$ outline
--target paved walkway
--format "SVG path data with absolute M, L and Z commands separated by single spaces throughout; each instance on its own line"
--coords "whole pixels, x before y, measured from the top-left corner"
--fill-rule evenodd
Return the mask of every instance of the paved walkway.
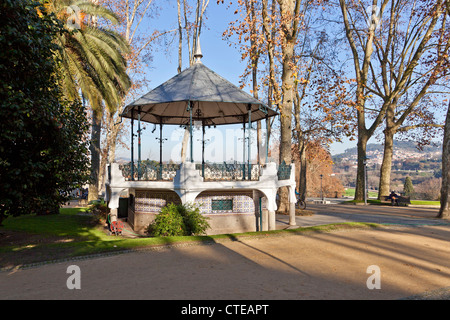
M 450 299 L 450 250 L 448 244 L 450 232 L 450 221 L 435 219 L 437 209 L 404 208 L 377 206 L 331 205 L 309 205 L 308 209 L 316 211 L 314 215 L 297 217 L 298 226 L 309 226 L 347 221 L 360 221 L 399 225 L 393 227 L 292 235 L 276 237 L 238 238 L 234 241 L 217 241 L 213 244 L 177 246 L 45 265 L 34 268 L 0 273 L 0 299 L 98 299 L 125 300 L 129 299 L 186 300 L 193 305 L 200 306 L 205 302 L 195 300 L 259 300 L 273 308 L 273 303 L 263 300 L 352 299 Z M 80 268 L 81 288 L 76 290 L 67 288 L 71 278 L 68 268 L 71 264 Z M 372 273 L 367 271 L 370 266 L 379 266 L 382 286 L 378 289 L 368 288 Z M 288 216 L 277 216 L 279 228 L 287 227 Z M 180 309 L 171 309 L 177 316 L 181 313 Z
M 297 226 L 304 227 L 314 226 L 342 222 L 357 222 L 376 223 L 390 225 L 415 226 L 424 225 L 450 225 L 450 220 L 436 219 L 439 208 L 411 207 L 398 207 L 370 205 L 356 205 L 344 204 L 335 202 L 330 204 L 308 204 L 306 210 L 313 212 L 311 216 L 296 216 L 296 220 Z M 277 229 L 283 229 L 289 227 L 289 216 L 285 215 L 277 215 L 276 219 L 277 223 Z

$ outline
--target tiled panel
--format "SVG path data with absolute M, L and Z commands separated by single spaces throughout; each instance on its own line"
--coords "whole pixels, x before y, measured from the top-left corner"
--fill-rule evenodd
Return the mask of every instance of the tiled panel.
M 203 192 L 196 198 L 195 203 L 199 208 L 199 209 L 202 214 L 225 214 L 229 213 L 240 214 L 247 214 L 256 212 L 251 192 L 246 193 L 220 192 Z M 173 192 L 141 190 L 137 190 L 135 194 L 135 211 L 142 213 L 159 213 L 163 207 L 172 202 L 177 203 L 181 203 L 181 201 L 177 194 Z M 211 205 L 212 200 L 232 200 L 233 204 L 232 210 L 212 210 Z
M 160 212 L 163 207 L 167 204 L 172 202 L 175 203 L 181 203 L 181 201 L 177 194 L 173 192 L 153 191 L 140 190 L 136 191 L 135 198 L 135 212 L 152 213 L 156 213 Z
M 255 209 L 254 202 L 253 203 L 252 193 L 225 193 L 221 192 L 216 193 L 210 192 L 203 192 L 195 199 L 195 204 L 199 206 L 200 212 L 203 214 L 213 214 L 236 213 L 254 213 Z M 212 210 L 211 205 L 212 200 L 233 200 L 233 210 Z

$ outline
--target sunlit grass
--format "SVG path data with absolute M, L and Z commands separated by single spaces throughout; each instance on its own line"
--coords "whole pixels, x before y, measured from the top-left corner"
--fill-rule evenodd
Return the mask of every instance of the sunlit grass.
M 355 195 L 355 188 L 346 188 L 344 195 L 344 196 L 349 197 L 354 197 Z M 378 192 L 376 191 L 369 191 L 369 198 L 377 198 L 378 196 Z
M 109 235 L 103 227 L 97 223 L 93 216 L 87 213 L 87 208 L 64 208 L 59 215 L 38 216 L 32 215 L 27 215 L 6 219 L 0 230 L 20 231 L 31 235 L 35 234 L 46 237 L 54 237 L 54 240 L 44 243 L 24 243 L 0 247 L 0 254 L 10 254 L 27 252 L 31 255 L 36 252 L 46 252 L 55 253 L 55 259 L 66 258 L 118 251 L 123 251 L 150 248 L 165 245 L 171 245 L 227 241 L 234 241 L 251 237 L 258 237 L 279 236 L 312 232 L 328 232 L 340 229 L 363 228 L 372 228 L 377 226 L 376 224 L 362 223 L 343 223 L 285 230 L 279 230 L 205 236 L 144 237 L 130 238 Z
M 83 237 L 88 238 L 101 236 L 101 232 L 95 228 L 92 228 L 92 216 L 87 214 L 87 208 L 62 208 L 59 215 L 24 215 L 17 217 L 9 217 L 3 222 L 5 230 L 10 230 L 50 236 L 71 237 Z
M 440 201 L 433 201 L 417 200 L 411 200 L 411 204 L 414 205 L 429 205 L 440 206 Z

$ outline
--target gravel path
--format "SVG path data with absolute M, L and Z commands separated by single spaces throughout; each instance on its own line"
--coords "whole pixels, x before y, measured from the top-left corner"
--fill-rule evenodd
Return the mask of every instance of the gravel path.
M 0 290 L 2 299 L 95 299 L 126 300 L 131 299 L 190 300 L 352 300 L 447 299 L 450 285 L 450 248 L 448 244 L 450 226 L 433 226 L 407 227 L 393 226 L 376 229 L 353 230 L 272 237 L 245 238 L 202 245 L 171 247 L 51 264 L 33 268 L 0 273 Z M 81 290 L 69 290 L 66 285 L 69 276 L 66 269 L 71 265 L 77 265 L 81 271 Z M 368 289 L 367 282 L 371 275 L 368 266 L 379 266 L 381 289 Z
M 42 265 L 31 268 L 0 272 L 0 299 L 45 299 L 100 299 L 123 300 L 131 299 L 184 300 L 348 300 L 352 299 L 361 300 L 435 300 L 450 299 L 450 223 L 446 220 L 433 219 L 437 210 L 403 208 L 317 205 L 307 207 L 317 213 L 311 216 L 297 216 L 297 225 L 304 226 L 349 221 L 375 222 L 384 224 L 383 228 L 338 231 L 252 238 L 237 238 L 233 241 L 218 241 L 205 245 L 176 246 L 112 255 L 106 255 Z M 69 275 L 66 268 L 71 265 L 78 265 L 81 271 L 81 290 L 69 290 L 66 285 Z M 372 274 L 368 271 L 370 266 L 379 266 L 381 288 L 369 289 L 367 284 Z M 287 227 L 285 222 L 286 216 L 277 216 L 279 229 Z

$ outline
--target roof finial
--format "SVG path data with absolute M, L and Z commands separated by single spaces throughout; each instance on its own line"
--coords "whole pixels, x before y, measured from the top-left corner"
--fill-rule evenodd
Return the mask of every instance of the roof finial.
M 203 56 L 201 52 L 200 44 L 200 40 L 201 39 L 197 38 L 197 42 L 195 51 L 194 55 L 195 63 L 201 63 L 201 59 Z

